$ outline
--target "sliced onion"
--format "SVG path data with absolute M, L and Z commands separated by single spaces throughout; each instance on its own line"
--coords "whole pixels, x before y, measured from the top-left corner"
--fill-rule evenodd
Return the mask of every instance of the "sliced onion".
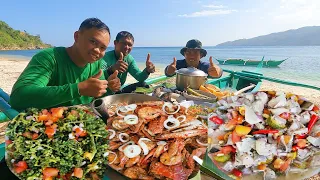
M 277 108 L 275 109 L 269 109 L 272 113 L 273 115 L 277 116 L 285 112 L 289 112 L 289 110 L 285 108 Z
M 186 116 L 185 115 L 181 115 L 176 118 L 176 119 L 180 121 L 180 123 L 184 122 L 186 120 Z M 183 120 L 180 120 L 181 119 Z
M 119 106 L 118 109 L 119 111 L 125 113 L 129 111 L 126 106 Z
M 159 146 L 162 145 L 166 145 L 168 143 L 165 141 L 161 141 L 157 142 L 158 147 Z
M 114 154 L 116 156 L 112 162 L 108 163 L 109 164 L 113 164 L 117 159 L 118 158 L 116 153 L 111 151 L 107 152 L 110 154 Z
M 169 116 L 167 120 L 164 121 L 164 127 L 169 130 L 172 129 L 176 128 L 180 126 L 180 124 L 179 120 L 175 119 L 173 116 Z M 168 123 L 172 123 L 174 125 L 169 126 Z
M 245 121 L 252 125 L 257 123 L 261 122 L 261 120 L 255 113 L 251 107 L 247 106 L 245 106 Z
M 129 111 L 133 111 L 137 108 L 137 104 L 131 104 L 124 107 Z
M 152 141 L 150 139 L 146 138 L 140 138 L 138 142 L 138 143 L 142 149 L 144 153 L 144 155 L 147 155 L 149 152 L 149 150 L 147 146 L 143 141 L 145 140 L 146 141 Z
M 123 148 L 127 145 L 134 145 L 135 144 L 134 141 L 130 141 L 128 142 L 127 142 L 119 147 L 118 150 L 120 151 L 124 151 Z
M 197 137 L 196 142 L 202 146 L 208 146 L 208 143 L 202 143 Z
M 162 110 L 168 114 L 176 114 L 180 109 L 180 104 L 176 104 L 177 108 L 178 107 L 176 111 L 172 112 L 167 112 L 165 108 L 166 107 L 168 107 L 171 111 L 173 108 L 173 104 L 169 103 L 170 102 L 165 102 L 163 106 L 162 105 Z
M 125 133 L 120 133 L 119 135 L 119 139 L 122 143 L 123 141 L 124 143 L 129 141 L 129 135 Z M 122 138 L 125 137 L 125 139 Z
M 124 120 L 126 124 L 133 125 L 138 124 L 138 117 L 135 115 L 128 115 L 124 117 Z
M 116 114 L 121 117 L 125 117 L 119 113 L 119 111 L 124 113 L 128 112 L 127 108 L 125 106 L 121 106 L 116 109 Z
M 109 137 L 109 141 L 110 140 L 114 138 L 116 134 L 115 130 L 111 129 L 108 129 L 108 131 L 112 133 Z
M 126 147 L 123 152 L 124 152 L 125 156 L 129 158 L 133 158 L 137 156 L 141 153 L 141 149 L 140 146 L 136 145 L 130 145 Z

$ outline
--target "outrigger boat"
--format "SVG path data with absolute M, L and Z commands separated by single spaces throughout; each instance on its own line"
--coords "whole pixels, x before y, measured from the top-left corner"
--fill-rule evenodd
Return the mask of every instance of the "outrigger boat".
M 288 85 L 304 87 L 314 89 L 320 91 L 319 87 L 298 83 L 283 80 L 274 78 L 267 77 L 262 74 L 257 72 L 244 71 L 238 72 L 225 69 L 222 71 L 229 73 L 227 76 L 217 79 L 209 79 L 206 84 L 211 84 L 217 86 L 222 90 L 227 88 L 231 88 L 236 91 L 244 88 L 253 84 L 256 86 L 252 89 L 248 90 L 247 92 L 258 92 L 263 79 L 264 80 Z M 18 115 L 19 112 L 12 108 L 9 104 L 9 95 L 0 89 L 0 110 L 5 118 L 0 119 L 0 123 L 4 122 L 9 121 Z M 201 170 L 207 174 L 218 179 L 230 179 L 230 177 L 225 174 L 221 171 L 219 169 L 216 165 L 214 165 L 208 156 L 205 156 L 201 165 Z M 161 77 L 154 78 L 147 80 L 147 84 L 151 85 L 169 79 L 165 76 L 159 76 Z M 117 174 L 114 170 L 108 169 L 105 174 L 104 180 L 116 178 Z M 5 156 L 5 142 L 0 145 L 0 160 Z M 258 66 L 259 70 L 262 66 L 263 59 Z M 198 175 L 194 178 L 200 179 Z M 117 179 L 122 179 L 118 175 Z
M 278 66 L 286 60 L 289 58 L 287 58 L 282 60 L 258 60 L 244 59 L 231 58 L 227 59 L 215 59 L 220 63 L 218 64 L 225 65 L 230 65 L 247 66 L 256 66 L 262 61 L 263 61 L 263 66 L 266 67 L 276 67 Z

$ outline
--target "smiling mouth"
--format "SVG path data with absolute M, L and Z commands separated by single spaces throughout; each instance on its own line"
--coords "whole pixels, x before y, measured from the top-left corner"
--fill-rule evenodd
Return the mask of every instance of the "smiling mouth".
M 97 55 L 91 54 L 91 57 L 94 59 L 98 59 L 100 57 Z

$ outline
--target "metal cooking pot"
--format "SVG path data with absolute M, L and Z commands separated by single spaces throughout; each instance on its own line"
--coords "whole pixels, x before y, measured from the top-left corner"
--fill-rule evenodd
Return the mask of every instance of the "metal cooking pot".
M 144 102 L 145 101 L 156 101 L 161 100 L 158 98 L 153 96 L 149 96 L 144 94 L 128 93 L 124 93 L 122 94 L 118 94 L 107 96 L 102 98 L 96 99 L 90 104 L 92 109 L 93 109 L 94 113 L 101 117 L 104 121 L 105 120 L 109 118 L 108 112 L 108 108 L 111 104 L 112 105 L 120 103 L 128 103 L 128 104 Z
M 208 74 L 196 68 L 192 67 L 187 67 L 189 68 L 183 68 L 176 71 L 176 85 L 177 89 L 183 91 L 184 89 L 189 87 L 193 89 L 197 89 L 197 91 L 200 87 L 202 85 L 206 83 Z

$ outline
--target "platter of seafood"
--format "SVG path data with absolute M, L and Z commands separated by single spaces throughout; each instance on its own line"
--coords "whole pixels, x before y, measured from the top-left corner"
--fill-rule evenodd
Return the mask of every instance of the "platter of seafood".
M 274 91 L 262 91 L 254 93 L 247 93 L 223 98 L 217 101 L 215 110 L 208 115 L 208 138 L 209 136 L 208 156 L 213 162 L 212 166 L 218 167 L 224 173 L 235 179 L 302 179 L 307 178 L 319 173 L 320 159 L 320 132 L 319 107 L 306 99 L 300 96 L 294 94 Z
M 174 103 L 157 100 L 142 100 L 136 97 L 136 94 L 126 94 L 126 98 L 121 101 L 113 101 L 111 96 L 106 97 L 104 104 L 107 105 L 107 110 L 109 117 L 107 121 L 107 129 L 109 133 L 108 165 L 113 169 L 125 176 L 131 179 L 189 179 L 195 176 L 199 171 L 199 165 L 194 161 L 193 156 L 203 158 L 207 149 L 207 126 L 205 122 L 198 120 L 193 113 L 188 114 L 188 107 L 175 102 Z M 115 97 L 119 95 L 112 95 Z

